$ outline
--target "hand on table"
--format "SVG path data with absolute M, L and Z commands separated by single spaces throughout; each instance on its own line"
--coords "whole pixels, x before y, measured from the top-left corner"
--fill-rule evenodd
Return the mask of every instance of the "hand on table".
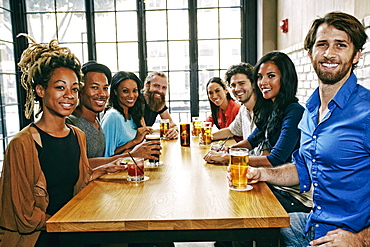
M 112 174 L 124 171 L 127 169 L 127 165 L 125 165 L 121 164 L 121 162 L 122 158 L 117 158 L 115 161 L 110 163 L 99 166 L 93 169 L 93 172 L 91 176 L 91 180 L 97 179 L 98 178 L 103 175 L 108 174 Z
M 254 184 L 260 182 L 261 170 L 257 168 L 251 167 L 249 165 L 248 170 L 247 176 L 248 180 L 248 184 Z M 229 166 L 227 172 L 228 172 L 227 176 L 229 185 L 231 188 L 232 184 L 232 173 L 231 175 L 230 167 Z
M 219 151 L 211 150 L 202 158 L 207 162 L 213 164 L 228 164 L 230 159 L 229 154 L 223 151 Z
M 164 139 L 169 140 L 178 139 L 178 131 L 174 128 L 170 128 L 166 134 L 166 138 Z
M 340 247 L 345 247 L 349 246 L 354 247 L 360 247 L 365 246 L 364 243 L 361 238 L 359 238 L 358 234 L 338 228 L 338 229 L 330 231 L 324 236 L 310 242 L 310 245 L 314 246 L 327 247 L 331 246 Z

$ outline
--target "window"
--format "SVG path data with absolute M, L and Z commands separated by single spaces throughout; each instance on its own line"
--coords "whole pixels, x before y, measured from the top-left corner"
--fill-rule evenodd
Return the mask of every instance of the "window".
M 12 136 L 28 123 L 22 117 L 23 106 L 24 96 L 17 79 L 20 75 L 16 70 L 17 57 L 27 45 L 11 38 L 20 32 L 26 32 L 38 42 L 47 43 L 52 39 L 58 39 L 59 43 L 70 48 L 83 63 L 92 59 L 109 66 L 113 73 L 122 70 L 135 72 L 143 81 L 149 72 L 162 71 L 167 74 L 169 81 L 167 104 L 175 121 L 190 121 L 192 116 L 206 117 L 210 112 L 205 85 L 211 77 L 217 76 L 223 78 L 226 70 L 230 65 L 243 61 L 255 63 L 256 53 L 256 0 L 85 0 L 2 0 L 0 4 L 1 15 L 0 20 L 0 92 L 1 140 L 3 141 L 0 152 L 2 161 L 3 150 Z M 13 28 L 12 23 L 17 24 Z
M 5 149 L 10 140 L 20 129 L 17 93 L 15 66 L 14 55 L 14 46 L 12 33 L 11 16 L 9 1 L 0 1 L 0 31 L 1 35 L 0 42 L 0 118 L 0 138 L 1 142 L 0 149 L 0 173 L 1 173 Z

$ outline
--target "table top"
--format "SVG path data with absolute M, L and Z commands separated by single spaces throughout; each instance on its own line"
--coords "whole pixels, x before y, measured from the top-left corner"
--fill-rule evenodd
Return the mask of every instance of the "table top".
M 106 175 L 90 183 L 47 222 L 47 231 L 52 232 L 120 231 L 171 230 L 224 229 L 251 228 L 273 228 L 289 226 L 289 217 L 274 195 L 265 183 L 254 184 L 252 190 L 242 192 L 229 190 L 227 180 L 227 167 L 223 165 L 215 165 L 206 163 L 202 157 L 209 151 L 209 146 L 198 146 L 197 137 L 192 137 L 190 147 L 182 147 L 179 140 L 162 141 L 162 154 L 160 158 L 163 164 L 157 168 L 145 168 L 145 174 L 150 180 L 138 183 L 126 181 L 127 172 Z

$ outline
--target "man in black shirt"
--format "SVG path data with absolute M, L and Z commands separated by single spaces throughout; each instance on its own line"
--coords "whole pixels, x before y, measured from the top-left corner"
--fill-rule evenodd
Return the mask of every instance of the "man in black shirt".
M 170 123 L 170 129 L 166 135 L 167 139 L 178 139 L 178 133 L 176 124 L 173 121 L 166 105 L 165 97 L 167 91 L 168 83 L 166 75 L 162 72 L 151 72 L 145 80 L 144 95 L 146 101 L 144 118 L 147 126 L 152 126 L 155 122 L 158 115 L 163 119 L 169 119 Z

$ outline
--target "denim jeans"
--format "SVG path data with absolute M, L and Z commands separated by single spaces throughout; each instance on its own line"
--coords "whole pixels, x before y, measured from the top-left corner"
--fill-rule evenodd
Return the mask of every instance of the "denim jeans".
M 307 233 L 307 235 L 304 234 L 304 230 L 306 225 L 308 213 L 298 212 L 292 212 L 294 213 L 289 213 L 290 219 L 290 225 L 289 227 L 281 228 L 280 232 L 281 246 L 284 247 L 303 247 L 310 246 L 309 242 L 313 240 L 314 236 L 314 231 L 313 229 Z

